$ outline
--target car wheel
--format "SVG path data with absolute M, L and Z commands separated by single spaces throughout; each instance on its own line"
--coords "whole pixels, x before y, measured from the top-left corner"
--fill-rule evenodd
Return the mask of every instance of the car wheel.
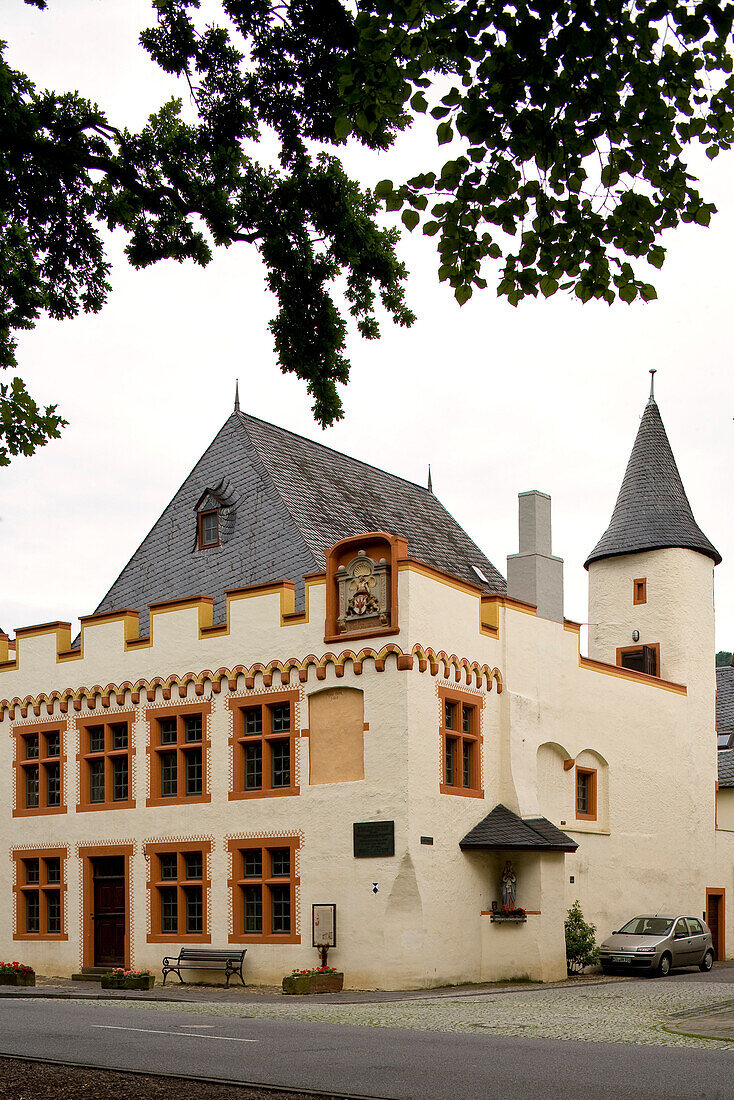
M 703 972 L 711 971 L 714 961 L 713 952 L 709 950 L 705 954 L 703 959 L 699 965 L 699 969 Z
M 664 977 L 669 974 L 671 967 L 671 956 L 665 952 L 660 960 L 657 967 L 657 976 Z
M 610 975 L 614 973 L 613 968 L 610 967 L 602 964 L 601 968 L 604 974 L 606 975 Z

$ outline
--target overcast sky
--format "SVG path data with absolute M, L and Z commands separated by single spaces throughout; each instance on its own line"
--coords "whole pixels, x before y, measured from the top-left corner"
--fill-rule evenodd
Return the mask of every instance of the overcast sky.
M 609 306 L 562 297 L 511 307 L 490 288 L 459 309 L 449 289 L 437 283 L 434 243 L 422 237 L 406 239 L 400 251 L 411 271 L 407 299 L 419 317 L 411 330 L 396 329 L 385 319 L 381 341 L 349 340 L 352 379 L 344 394 L 346 419 L 325 432 L 314 424 L 303 385 L 277 368 L 267 323 L 275 310 L 256 253 L 244 245 L 220 252 L 206 270 L 167 262 L 137 273 L 123 261 L 120 238 L 112 241 L 112 296 L 101 314 L 63 322 L 44 321 L 20 339 L 20 369 L 36 399 L 57 403 L 70 424 L 58 441 L 0 471 L 0 530 L 4 579 L 0 617 L 3 630 L 54 620 L 72 621 L 92 611 L 231 411 L 237 376 L 244 410 L 424 485 L 430 461 L 436 495 L 504 574 L 507 554 L 517 551 L 517 492 L 537 488 L 553 495 L 553 552 L 565 559 L 566 616 L 586 622 L 587 576 L 582 563 L 608 524 L 647 397 L 650 367 L 657 367 L 656 396 L 696 519 L 725 559 L 716 570 L 717 648 L 734 649 L 734 529 L 730 486 L 734 400 L 731 363 L 732 303 L 731 257 L 734 253 L 734 155 L 712 162 L 697 156 L 692 168 L 702 178 L 704 198 L 720 207 L 709 229 L 684 226 L 667 237 L 668 259 L 662 272 L 652 272 L 659 301 Z M 4 0 L 2 36 L 9 41 L 8 61 L 46 88 L 77 90 L 103 107 L 113 122 L 139 127 L 173 90 L 136 42 L 140 30 L 152 21 L 147 0 L 64 0 L 42 13 L 17 0 Z M 394 154 L 352 154 L 348 167 L 368 184 L 440 165 L 447 157 L 418 132 Z

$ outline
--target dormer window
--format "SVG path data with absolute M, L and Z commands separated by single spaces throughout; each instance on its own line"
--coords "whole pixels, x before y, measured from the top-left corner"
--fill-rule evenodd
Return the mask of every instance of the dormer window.
M 220 541 L 219 536 L 219 512 L 216 510 L 210 510 L 199 514 L 199 549 L 218 546 Z

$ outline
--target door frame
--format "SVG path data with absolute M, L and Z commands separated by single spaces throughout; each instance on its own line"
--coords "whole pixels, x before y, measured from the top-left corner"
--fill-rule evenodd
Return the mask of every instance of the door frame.
M 82 912 L 81 916 L 82 934 L 81 952 L 82 966 L 91 967 L 95 965 L 94 960 L 95 943 L 94 938 L 94 899 L 93 860 L 100 857 L 119 856 L 124 858 L 124 887 L 125 909 L 124 952 L 124 967 L 129 970 L 131 963 L 131 912 L 130 859 L 134 850 L 134 844 L 123 844 L 93 845 L 80 845 L 78 851 L 79 856 L 82 861 Z
M 706 922 L 708 925 L 709 909 L 709 897 L 715 897 L 721 900 L 718 906 L 718 932 L 717 941 L 714 945 L 715 953 L 717 960 L 725 959 L 725 888 L 706 888 Z

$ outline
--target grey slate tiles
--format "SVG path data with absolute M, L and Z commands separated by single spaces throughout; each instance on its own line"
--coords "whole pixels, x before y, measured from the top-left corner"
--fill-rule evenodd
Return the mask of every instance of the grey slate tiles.
M 720 788 L 729 788 L 734 787 L 734 748 L 719 750 L 717 754 L 718 762 L 718 780 Z
M 496 849 L 550 851 L 564 851 L 573 852 L 578 848 L 578 844 L 545 818 L 522 819 L 502 804 L 498 804 L 494 809 L 460 840 L 460 849 Z
M 407 538 L 410 556 L 489 592 L 506 593 L 504 578 L 429 490 L 290 432 L 235 410 L 212 442 L 98 606 L 97 612 L 131 608 L 139 610 L 141 634 L 148 631 L 148 604 L 202 594 L 214 597 L 214 622 L 224 620 L 226 589 L 287 579 L 296 583 L 296 607 L 303 606 L 303 574 L 324 570 L 326 550 L 339 539 L 370 530 L 381 530 Z M 197 544 L 196 509 L 206 491 L 216 494 L 226 484 L 228 513 L 221 545 L 200 550 Z M 471 566 L 479 567 L 489 583 L 484 586 Z
M 717 689 L 717 706 L 716 711 L 717 733 L 734 732 L 734 667 L 730 666 L 716 667 Z
M 717 565 L 722 557 L 696 524 L 655 399 L 651 396 L 645 409 L 609 526 L 585 562 L 587 569 L 591 562 L 612 556 L 668 547 L 691 549 L 711 557 Z

